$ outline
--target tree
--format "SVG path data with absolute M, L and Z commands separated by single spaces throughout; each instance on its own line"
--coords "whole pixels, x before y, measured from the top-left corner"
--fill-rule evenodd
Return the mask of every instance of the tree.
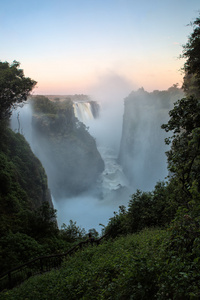
M 67 225 L 64 223 L 62 224 L 60 232 L 62 238 L 67 241 L 69 242 L 73 242 L 83 238 L 86 234 L 86 233 L 85 229 L 83 229 L 76 225 L 76 222 L 73 222 L 71 219 L 69 222 L 69 225 Z
M 14 61 L 11 65 L 7 62 L 0 62 L 0 121 L 7 119 L 11 114 L 13 109 L 19 104 L 26 100 L 32 89 L 33 89 L 37 82 L 29 78 L 24 76 L 23 70 L 18 67 L 20 67 L 20 63 L 16 61 Z
M 184 77 L 183 83 L 182 87 L 184 91 L 187 96 L 193 95 L 198 98 L 200 98 L 200 86 L 198 78 L 196 74 L 192 74 L 186 73 Z
M 98 238 L 99 236 L 99 234 L 95 228 L 91 228 L 93 229 L 89 229 L 89 235 L 90 233 L 93 238 Z
M 39 208 L 32 212 L 30 212 L 28 220 L 29 220 L 28 231 L 29 235 L 37 239 L 47 237 L 57 236 L 58 234 L 58 230 L 56 218 L 56 210 L 52 207 L 50 205 L 46 200 Z
M 173 176 L 177 178 L 182 185 L 182 188 L 187 195 L 191 198 L 191 191 L 194 191 L 194 185 L 197 192 L 200 192 L 200 100 L 198 100 L 200 96 L 200 17 L 199 17 L 189 25 L 192 25 L 194 30 L 189 37 L 188 42 L 183 47 L 183 53 L 181 57 L 186 58 L 186 61 L 183 68 L 185 72 L 183 87 L 188 97 L 180 100 L 174 104 L 174 108 L 169 113 L 170 119 L 167 124 L 163 124 L 161 127 L 167 132 L 172 131 L 173 135 L 165 140 L 166 144 L 171 144 L 171 148 L 167 153 L 169 170 Z
M 185 62 L 183 70 L 184 70 L 185 74 L 183 86 L 185 92 L 189 94 L 192 94 L 195 90 L 195 96 L 198 89 L 198 95 L 200 95 L 200 17 L 193 22 L 193 23 L 189 24 L 192 25 L 194 29 L 193 31 L 189 37 L 188 41 L 183 47 L 183 53 L 181 56 L 182 58 L 186 58 L 186 62 Z M 191 89 L 191 85 L 194 86 L 194 89 Z
M 170 119 L 167 124 L 163 124 L 161 127 L 167 132 L 172 131 L 173 135 L 165 140 L 166 144 L 171 144 L 171 149 L 167 152 L 166 152 L 168 160 L 168 168 L 172 175 L 176 177 L 182 184 L 182 188 L 187 195 L 191 198 L 191 191 L 195 184 L 199 192 L 200 190 L 200 101 L 192 96 L 181 99 L 176 102 L 173 109 L 169 113 Z

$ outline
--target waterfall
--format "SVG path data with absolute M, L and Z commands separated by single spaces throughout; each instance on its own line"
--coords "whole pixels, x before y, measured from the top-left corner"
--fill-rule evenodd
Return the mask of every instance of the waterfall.
M 113 216 L 113 212 L 118 210 L 119 205 L 126 205 L 131 193 L 126 177 L 123 172 L 122 168 L 117 161 L 118 153 L 118 145 L 112 140 L 116 140 L 119 132 L 116 122 L 120 123 L 118 115 L 116 117 L 116 106 L 111 105 L 109 109 L 101 103 L 101 107 L 95 100 L 90 102 L 86 100 L 87 101 L 73 101 L 74 112 L 76 117 L 87 126 L 90 134 L 95 138 L 98 150 L 105 164 L 105 169 L 99 177 L 95 190 L 92 189 L 78 196 L 66 199 L 61 199 L 54 204 L 58 212 L 58 216 L 59 224 L 66 223 L 66 220 L 78 220 L 79 224 L 87 230 L 94 228 L 99 231 L 99 224 L 107 224 L 108 220 Z M 114 113 L 114 118 L 112 117 Z
M 123 172 L 122 168 L 118 163 L 116 154 L 114 150 L 108 147 L 99 146 L 98 149 L 103 159 L 105 164 L 105 168 L 102 174 L 101 173 L 100 181 L 102 185 L 102 196 L 106 198 L 112 198 L 112 194 L 114 191 L 114 195 L 116 198 L 116 194 L 115 191 L 118 192 L 127 188 L 128 184 L 128 181 L 125 176 Z
M 110 124 L 105 121 L 110 116 L 107 113 L 105 119 L 105 111 L 101 111 L 101 116 L 97 121 L 97 116 L 99 116 L 99 104 L 94 101 L 89 102 L 85 101 L 74 101 L 73 104 L 75 116 L 79 119 L 78 120 L 87 125 L 90 133 L 96 140 L 98 150 L 105 164 L 105 168 L 99 179 L 99 182 L 101 186 L 101 194 L 104 199 L 112 199 L 113 195 L 115 198 L 117 197 L 116 192 L 120 195 L 120 191 L 126 189 L 128 185 L 128 182 L 123 172 L 122 167 L 118 164 L 117 160 L 118 152 L 109 141 L 113 139 L 113 131 L 111 136 L 107 125 Z
M 86 123 L 91 120 L 98 117 L 99 111 L 99 107 L 98 103 L 97 103 L 93 101 L 88 102 L 82 101 L 74 101 L 73 104 L 74 111 L 75 115 L 81 122 Z

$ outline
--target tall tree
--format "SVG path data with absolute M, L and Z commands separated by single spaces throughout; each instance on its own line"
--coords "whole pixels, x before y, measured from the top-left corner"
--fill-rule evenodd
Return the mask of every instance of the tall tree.
M 200 16 L 191 24 L 194 30 L 189 37 L 187 43 L 183 47 L 183 53 L 182 57 L 187 58 L 183 68 L 185 74 L 183 87 L 188 97 L 182 99 L 175 103 L 174 108 L 169 113 L 170 119 L 167 124 L 163 124 L 162 127 L 167 132 L 172 131 L 173 133 L 166 141 L 167 144 L 171 144 L 171 149 L 167 152 L 168 162 L 168 167 L 172 174 L 182 183 L 182 187 L 188 196 L 191 196 L 192 187 L 196 186 L 199 193 L 200 191 L 200 99 L 200 75 Z
M 196 184 L 200 193 L 200 101 L 192 96 L 179 100 L 175 104 L 173 109 L 169 113 L 170 119 L 167 124 L 163 124 L 162 127 L 167 132 L 171 131 L 173 132 L 172 136 L 166 139 L 166 144 L 171 144 L 171 149 L 167 152 L 168 162 L 168 167 L 170 172 L 175 175 L 178 180 L 182 183 L 182 187 L 188 196 L 192 196 L 190 192 L 193 185 Z
M 186 58 L 186 61 L 183 69 L 185 73 L 183 87 L 186 93 L 191 95 L 192 94 L 199 96 L 200 96 L 200 17 L 197 17 L 195 21 L 189 24 L 193 26 L 193 31 L 189 37 L 188 41 L 183 47 L 183 53 L 180 57 Z
M 16 61 L 12 61 L 14 63 L 10 64 L 7 62 L 0 62 L 0 121 L 7 119 L 11 115 L 12 109 L 16 107 L 19 104 L 26 100 L 32 89 L 33 89 L 37 82 L 29 78 L 24 76 L 24 71 L 18 67 L 20 67 L 20 63 Z

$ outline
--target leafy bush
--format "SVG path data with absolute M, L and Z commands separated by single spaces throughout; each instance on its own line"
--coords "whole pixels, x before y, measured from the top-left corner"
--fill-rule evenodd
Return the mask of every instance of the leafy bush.
M 15 299 L 20 299 L 24 298 L 29 299 L 89 299 L 153 299 L 159 289 L 158 283 L 160 262 L 160 255 L 163 241 L 167 238 L 168 234 L 165 230 L 146 230 L 136 235 L 132 235 L 118 239 L 114 241 L 110 240 L 98 246 L 90 246 L 83 251 L 77 253 L 66 260 L 61 270 L 57 271 L 53 271 L 40 277 L 31 278 L 21 286 L 10 291 L 2 294 L 6 299 L 12 299 L 14 294 Z
M 15 233 L 10 232 L 10 233 L 0 239 L 0 257 L 1 273 L 8 271 L 8 270 L 26 262 L 42 254 L 44 254 L 44 250 L 42 246 L 38 244 L 38 242 L 34 239 L 27 235 L 22 233 Z
M 47 274 L 31 278 L 19 287 L 12 290 L 0 294 L 0 299 L 39 299 L 92 299 L 96 300 L 109 299 L 113 300 L 130 299 L 156 299 L 160 300 L 173 299 L 199 299 L 200 293 L 200 278 L 199 269 L 200 265 L 198 240 L 195 240 L 191 249 L 197 249 L 187 252 L 183 248 L 185 242 L 177 232 L 182 229 L 178 222 L 174 229 L 169 230 L 151 229 L 145 229 L 139 233 L 116 239 L 105 242 L 98 246 L 90 246 L 84 250 L 78 252 L 74 255 L 67 258 L 62 267 L 59 271 L 53 271 Z M 188 226 L 186 221 L 184 229 Z
M 60 233 L 60 237 L 64 240 L 70 242 L 78 241 L 82 239 L 82 238 L 86 236 L 86 232 L 85 229 L 83 229 L 76 225 L 76 222 L 73 222 L 71 219 L 69 222 L 69 225 L 64 224 L 61 227 Z
M 177 191 L 177 186 L 175 186 L 173 180 L 169 184 L 162 182 L 158 182 L 152 192 L 144 192 L 137 190 L 131 197 L 131 199 L 128 204 L 128 210 L 123 206 L 119 206 L 119 212 L 114 212 L 114 217 L 110 218 L 108 225 L 106 227 L 105 232 L 110 234 L 108 236 L 115 237 L 123 234 L 127 234 L 137 232 L 147 227 L 164 227 L 168 226 L 175 216 L 177 210 L 180 204 L 182 204 L 182 198 L 179 191 Z

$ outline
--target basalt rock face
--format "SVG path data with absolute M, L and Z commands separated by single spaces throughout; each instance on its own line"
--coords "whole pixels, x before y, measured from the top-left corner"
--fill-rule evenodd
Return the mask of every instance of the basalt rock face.
M 56 199 L 66 197 L 77 195 L 95 186 L 99 176 L 104 169 L 104 163 L 97 149 L 95 140 L 88 132 L 84 124 L 78 121 L 74 114 L 73 104 L 70 100 L 60 103 L 53 103 L 44 97 L 40 97 L 40 100 L 34 99 L 33 104 L 34 113 L 32 121 L 34 148 L 34 150 L 37 156 L 41 161 L 47 173 L 50 188 L 53 195 Z M 50 106 L 47 110 L 43 108 L 37 108 L 42 101 L 45 102 L 44 108 Z
M 164 141 L 166 137 L 166 133 L 161 129 L 161 125 L 167 122 L 169 110 L 173 108 L 173 103 L 183 97 L 183 91 L 174 86 L 165 91 L 156 91 L 149 93 L 142 88 L 135 92 L 133 92 L 125 99 L 124 106 L 124 110 L 122 134 L 119 156 L 119 161 L 123 168 L 123 170 L 129 180 L 130 184 L 136 189 L 147 190 L 152 190 L 158 180 L 163 180 L 167 175 L 167 168 L 165 151 L 168 149 Z

